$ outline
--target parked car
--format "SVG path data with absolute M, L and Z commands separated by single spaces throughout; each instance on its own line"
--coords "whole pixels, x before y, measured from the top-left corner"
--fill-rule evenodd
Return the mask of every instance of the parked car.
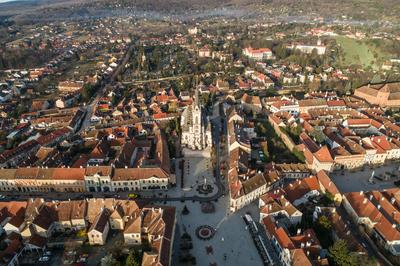
M 128 198 L 133 199 L 137 198 L 140 196 L 138 194 L 132 193 L 130 194 L 128 194 Z
M 50 259 L 50 257 L 46 256 L 41 257 L 39 258 L 39 262 L 48 262 Z

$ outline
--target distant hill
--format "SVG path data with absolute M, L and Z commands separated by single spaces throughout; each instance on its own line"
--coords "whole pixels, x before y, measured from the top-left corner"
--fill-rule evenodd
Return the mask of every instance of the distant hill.
M 145 13 L 150 16 L 179 16 L 185 19 L 215 16 L 230 16 L 254 18 L 260 17 L 291 16 L 307 16 L 311 17 L 322 16 L 335 18 L 345 16 L 350 17 L 355 20 L 374 20 L 378 21 L 387 20 L 395 21 L 399 20 L 400 6 L 397 0 L 280 0 L 24 0 L 26 1 L 10 2 L 0 4 L 0 16 L 11 15 L 18 21 L 70 19 L 83 17 L 116 16 L 130 15 L 143 17 Z

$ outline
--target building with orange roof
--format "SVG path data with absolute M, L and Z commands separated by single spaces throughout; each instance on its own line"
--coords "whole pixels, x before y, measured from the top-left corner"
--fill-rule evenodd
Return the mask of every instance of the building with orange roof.
M 127 142 L 123 147 L 130 146 L 126 149 L 119 150 L 120 155 L 114 165 L 104 166 L 88 166 L 85 164 L 81 164 L 76 168 L 63 167 L 57 168 L 22 167 L 15 169 L 0 169 L 0 191 L 41 192 L 59 191 L 60 192 L 82 192 L 86 191 L 93 192 L 149 190 L 154 189 L 167 189 L 170 184 L 175 184 L 175 175 L 171 172 L 170 165 L 170 160 L 167 141 L 163 133 L 157 128 L 154 129 L 155 134 L 151 138 L 141 141 Z M 113 136 L 110 141 L 111 145 L 116 145 L 120 146 L 119 141 L 124 142 L 127 134 L 127 130 L 122 128 L 107 132 L 107 131 L 102 132 L 102 138 Z M 98 149 L 95 154 L 106 154 L 97 144 Z M 125 166 L 127 168 L 117 168 Z M 87 161 L 86 157 L 83 161 Z
M 399 192 L 399 188 L 397 188 L 390 191 L 390 193 L 382 193 L 378 191 L 373 191 L 365 193 L 363 191 L 357 192 L 345 193 L 343 200 L 343 206 L 352 219 L 358 224 L 364 225 L 368 234 L 372 236 L 380 246 L 386 249 L 395 256 L 400 256 L 400 238 L 399 221 L 400 217 L 397 215 L 400 210 L 395 198 L 390 196 Z
M 243 55 L 255 60 L 264 60 L 271 59 L 273 58 L 273 54 L 271 50 L 268 48 L 263 48 L 255 49 L 251 47 L 247 47 L 243 49 Z
M 345 101 L 341 99 L 336 99 L 334 100 L 327 100 L 327 102 L 328 108 L 338 110 L 345 109 L 347 107 Z
M 300 233 L 294 236 L 291 236 L 288 231 L 283 227 L 271 216 L 267 216 L 262 220 L 262 224 L 266 230 L 267 237 L 271 242 L 271 244 L 281 263 L 286 266 L 301 265 L 327 265 L 327 258 L 321 256 L 321 252 L 322 248 L 316 235 L 312 229 L 307 229 L 301 235 Z
M 321 190 L 318 180 L 315 176 L 310 176 L 310 177 L 302 179 L 297 179 L 299 180 L 289 183 L 284 189 L 286 196 L 291 203 L 295 206 L 298 206 L 305 203 L 309 200 L 319 195 Z
M 393 142 L 392 139 L 385 136 L 375 136 L 369 138 L 372 145 L 379 150 L 385 151 L 386 155 L 386 159 L 390 160 L 399 159 L 400 157 L 400 147 Z
M 322 170 L 321 170 L 317 172 L 316 176 L 320 186 L 321 191 L 324 193 L 330 193 L 334 198 L 335 203 L 338 205 L 340 205 L 342 201 L 342 195 L 336 186 L 326 172 Z
M 306 113 L 310 110 L 315 109 L 328 108 L 328 107 L 326 99 L 322 98 L 317 98 L 313 99 L 308 99 L 300 100 L 298 104 L 299 104 L 299 112 L 302 113 Z
M 311 169 L 316 172 L 323 170 L 330 172 L 333 169 L 334 161 L 330 152 L 327 146 L 325 145 L 321 147 L 317 145 L 315 141 L 310 138 L 305 132 L 300 134 L 300 140 L 302 144 L 297 145 L 297 149 L 303 153 L 305 157 L 307 166 Z
M 361 145 L 365 150 L 366 151 L 365 158 L 365 163 L 369 165 L 380 165 L 384 163 L 386 159 L 387 155 L 387 154 L 384 150 L 380 148 L 376 148 L 368 137 L 364 137 L 366 138 L 361 139 Z
M 266 216 L 273 216 L 276 220 L 283 217 L 287 219 L 291 222 L 288 226 L 292 225 L 296 225 L 300 223 L 302 218 L 302 212 L 298 209 L 287 199 L 282 194 L 281 197 L 271 197 L 268 193 L 263 195 L 259 199 L 258 205 L 260 210 L 260 223 Z
M 84 179 L 85 173 L 85 169 L 81 168 L 55 168 L 52 174 L 53 186 L 54 191 L 65 192 L 85 192 L 85 183 Z
M 370 84 L 357 88 L 354 93 L 354 96 L 358 97 L 365 100 L 369 103 L 373 105 L 377 105 L 384 108 L 396 108 L 400 107 L 400 82 L 395 82 L 393 83 L 387 83 L 373 84 L 375 85 Z
M 294 115 L 299 113 L 299 106 L 297 101 L 289 99 L 280 99 L 266 105 L 271 112 L 276 113 L 274 112 L 284 111 L 289 112 L 289 113 Z

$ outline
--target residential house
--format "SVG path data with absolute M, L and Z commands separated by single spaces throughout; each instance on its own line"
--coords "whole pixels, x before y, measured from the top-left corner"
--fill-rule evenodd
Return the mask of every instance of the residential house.
M 96 218 L 91 226 L 88 231 L 88 236 L 89 244 L 92 245 L 104 245 L 106 242 L 107 237 L 110 230 L 109 220 L 110 212 L 108 209 L 102 209 Z

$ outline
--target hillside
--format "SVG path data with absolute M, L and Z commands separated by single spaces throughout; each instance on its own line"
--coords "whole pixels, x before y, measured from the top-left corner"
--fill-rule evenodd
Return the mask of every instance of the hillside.
M 400 6 L 396 0 L 384 0 L 380 1 L 368 0 L 336 0 L 332 1 L 326 0 L 210 0 L 86 0 L 58 0 L 54 1 L 46 0 L 15 2 L 0 4 L 0 16 L 12 16 L 13 20 L 22 21 L 58 20 L 57 19 L 106 16 L 122 16 L 126 15 L 137 16 L 152 16 L 156 18 L 166 16 L 177 16 L 182 19 L 205 18 L 214 16 L 243 17 L 248 18 L 303 17 L 311 19 L 321 16 L 329 18 L 346 18 L 363 21 L 386 21 L 397 22 L 399 18 Z

